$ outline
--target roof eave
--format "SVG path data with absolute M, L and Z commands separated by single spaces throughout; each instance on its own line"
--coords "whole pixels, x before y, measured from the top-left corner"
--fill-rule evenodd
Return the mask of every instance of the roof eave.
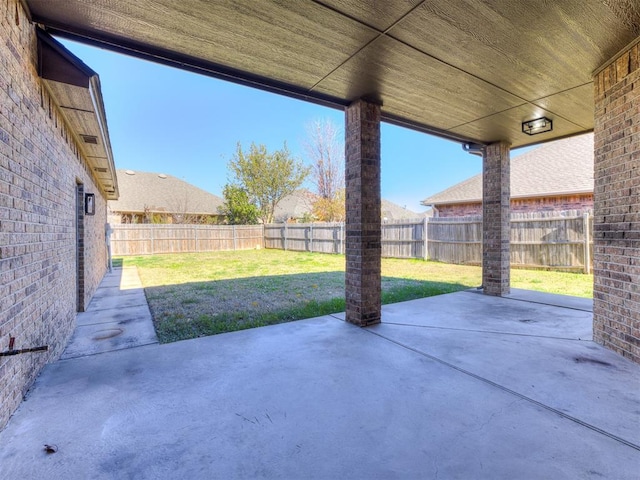
M 482 203 L 482 197 L 477 199 L 468 199 L 440 201 L 428 199 L 421 201 L 421 205 L 428 207 L 432 207 L 440 205 L 454 205 L 461 204 L 478 203 Z
M 529 194 L 513 195 L 509 198 L 514 199 L 537 198 L 551 197 L 566 196 L 578 195 L 593 194 L 593 189 L 585 189 L 583 190 L 575 190 L 556 192 L 552 191 L 533 194 Z
M 37 29 L 38 45 L 38 72 L 47 90 L 56 104 L 83 155 L 84 159 L 90 166 L 97 184 L 102 190 L 108 200 L 116 200 L 119 196 L 116 172 L 108 131 L 103 99 L 98 75 L 78 58 L 42 29 Z
M 580 195 L 593 194 L 593 189 L 584 189 L 582 190 L 576 190 L 557 192 L 547 192 L 532 194 L 511 195 L 510 199 L 521 199 L 565 196 Z M 453 205 L 477 203 L 482 203 L 482 198 L 470 199 L 464 199 L 440 201 L 434 200 L 428 198 L 420 202 L 423 206 L 432 207 L 446 205 Z

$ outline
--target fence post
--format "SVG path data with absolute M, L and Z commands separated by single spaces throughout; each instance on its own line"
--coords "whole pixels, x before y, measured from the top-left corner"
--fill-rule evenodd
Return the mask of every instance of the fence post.
M 233 249 L 234 251 L 237 250 L 237 246 L 236 229 L 236 225 L 232 225 L 232 231 Z
M 284 226 L 283 239 L 284 249 L 286 252 L 287 248 L 287 224 L 285 221 Z
M 198 238 L 197 229 L 197 225 L 194 225 L 194 248 L 196 253 L 199 252 L 198 247 Z
M 343 221 L 340 225 L 339 247 L 339 252 L 340 254 L 344 254 L 344 223 Z
M 424 251 L 424 259 L 425 261 L 429 259 L 428 252 L 428 217 L 424 216 L 423 227 L 423 237 L 424 247 L 423 245 Z
M 310 253 L 313 253 L 313 224 L 310 224 L 309 229 L 309 249 Z
M 584 243 L 584 273 L 589 274 L 591 270 L 590 261 L 590 240 L 589 217 L 589 213 L 585 212 L 583 215 L 583 221 Z
M 151 251 L 150 253 L 152 254 L 156 253 L 154 251 L 154 233 L 155 227 L 153 226 L 150 228 L 151 232 Z

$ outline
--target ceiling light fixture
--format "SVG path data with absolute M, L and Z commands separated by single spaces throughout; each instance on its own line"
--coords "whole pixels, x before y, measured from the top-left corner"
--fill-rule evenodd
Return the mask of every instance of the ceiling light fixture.
M 539 118 L 523 122 L 522 125 L 522 132 L 530 135 L 534 135 L 551 131 L 553 128 L 553 124 L 552 120 L 546 117 Z

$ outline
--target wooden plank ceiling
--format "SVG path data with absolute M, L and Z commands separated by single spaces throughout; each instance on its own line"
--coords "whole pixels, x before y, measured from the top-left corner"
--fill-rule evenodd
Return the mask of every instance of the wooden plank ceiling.
M 601 0 L 424 0 L 381 1 L 377 0 L 217 0 L 26 0 L 34 20 L 56 33 L 218 77 L 341 108 L 361 96 L 381 102 L 384 120 L 463 142 L 487 143 L 504 140 L 517 147 L 593 130 L 593 72 L 640 35 L 640 4 L 634 0 L 605 1 Z M 521 122 L 543 116 L 553 119 L 553 131 L 531 137 L 521 132 Z

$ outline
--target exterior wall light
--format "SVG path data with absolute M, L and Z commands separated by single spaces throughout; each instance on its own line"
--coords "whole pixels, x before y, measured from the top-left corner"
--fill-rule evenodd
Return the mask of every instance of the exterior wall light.
M 539 118 L 523 122 L 522 125 L 522 132 L 523 132 L 529 135 L 534 135 L 547 132 L 552 131 L 553 127 L 553 123 L 552 120 L 545 117 Z
M 95 215 L 95 194 L 91 193 L 86 193 L 85 196 L 85 203 L 84 208 L 86 216 L 87 215 Z

